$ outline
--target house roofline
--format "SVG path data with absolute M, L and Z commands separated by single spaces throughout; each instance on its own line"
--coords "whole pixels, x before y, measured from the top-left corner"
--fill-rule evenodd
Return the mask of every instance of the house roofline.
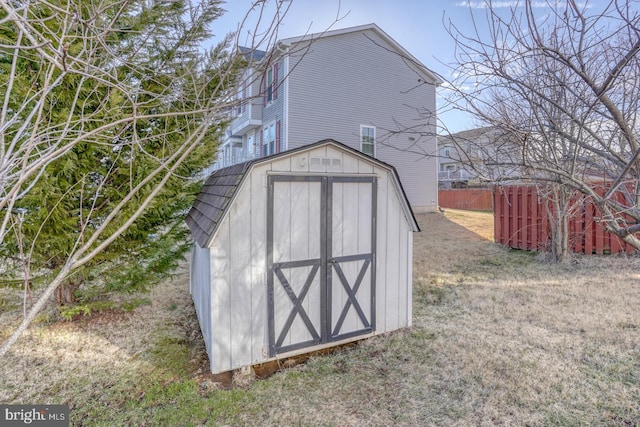
M 288 48 L 298 43 L 305 42 L 312 42 L 319 39 L 362 31 L 370 30 L 376 33 L 399 52 L 401 57 L 405 58 L 414 65 L 432 81 L 437 87 L 444 82 L 439 78 L 435 72 L 431 70 L 384 31 L 376 23 L 367 24 L 339 29 L 323 31 L 323 32 L 307 34 L 283 39 L 277 42 L 276 47 L 280 47 Z

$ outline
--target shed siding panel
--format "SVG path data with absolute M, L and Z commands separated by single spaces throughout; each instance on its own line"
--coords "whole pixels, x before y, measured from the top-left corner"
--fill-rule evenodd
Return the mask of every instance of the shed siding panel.
M 413 231 L 409 229 L 406 233 L 407 260 L 406 264 L 407 276 L 407 281 L 405 284 L 407 291 L 406 311 L 407 321 L 407 326 L 412 326 L 413 310 L 413 290 L 412 286 L 413 282 Z
M 434 85 L 418 81 L 419 75 L 374 32 L 369 31 L 323 38 L 315 41 L 311 50 L 295 49 L 301 54 L 292 54 L 289 67 L 296 67 L 289 77 L 288 138 L 290 149 L 328 138 L 332 138 L 360 151 L 360 125 L 371 125 L 376 127 L 376 157 L 395 166 L 398 171 L 412 206 L 435 210 L 437 203 L 437 173 L 436 156 L 428 156 L 436 153 L 435 118 L 436 103 Z M 384 129 L 397 130 L 402 127 L 412 131 L 393 135 L 385 134 Z
M 251 219 L 251 300 L 250 304 L 252 312 L 251 328 L 252 344 L 252 363 L 264 361 L 267 341 L 267 317 L 266 270 L 266 214 L 267 200 L 266 173 L 270 166 L 260 166 L 254 168 L 249 179 L 250 188 L 246 188 L 251 195 L 251 210 L 249 214 Z
M 388 331 L 386 316 L 386 301 L 388 289 L 387 274 L 386 250 L 388 238 L 387 222 L 388 210 L 388 205 L 387 201 L 388 197 L 393 197 L 393 193 L 389 194 L 389 180 L 386 172 L 376 168 L 376 172 L 380 178 L 378 182 L 377 230 L 376 280 L 376 328 L 378 333 Z
M 209 249 L 200 247 L 197 243 L 194 243 L 191 260 L 191 266 L 190 289 L 196 312 L 201 326 L 201 330 L 207 351 L 211 353 L 211 337 L 212 333 L 211 324 L 211 298 L 210 294 L 211 290 L 210 281 L 209 254 Z
M 392 184 L 389 175 L 386 171 L 376 167 L 374 171 L 379 176 L 378 185 L 377 254 L 377 261 L 376 316 L 377 333 L 385 332 L 409 325 L 411 320 L 411 294 L 412 242 L 412 232 L 405 213 L 400 204 L 401 196 L 396 186 Z
M 374 166 L 369 162 L 365 161 L 361 159 L 358 159 L 358 165 L 357 172 L 363 174 L 370 174 L 374 173 Z M 378 172 L 382 173 L 382 174 L 386 175 L 386 171 L 379 170 Z
M 291 172 L 309 172 L 309 152 L 303 152 L 292 156 L 290 166 L 291 164 Z
M 406 327 L 408 323 L 407 301 L 408 295 L 408 286 L 405 285 L 408 279 L 407 262 L 410 258 L 408 258 L 409 253 L 408 253 L 406 241 L 407 231 L 408 230 L 406 222 L 402 220 L 400 209 L 398 209 L 400 215 L 398 223 L 399 230 L 398 235 L 398 263 L 397 265 L 399 277 L 396 286 L 398 297 L 398 305 L 397 309 L 398 317 L 398 327 Z
M 358 166 L 359 160 L 356 158 L 352 156 L 348 155 L 345 154 L 342 162 L 343 164 L 343 172 L 346 173 L 357 173 L 358 171 Z
M 250 302 L 252 298 L 251 277 L 251 244 L 250 191 L 240 191 L 229 212 L 230 226 L 229 251 L 230 281 L 230 293 L 229 316 L 231 324 L 231 362 L 233 366 L 239 366 L 251 364 L 252 344 L 252 306 Z
M 401 232 L 400 225 L 401 215 L 397 200 L 392 196 L 387 198 L 388 202 L 388 209 L 386 227 L 387 236 L 386 245 L 386 251 L 382 254 L 387 258 L 381 262 L 385 263 L 387 267 L 386 274 L 386 284 L 387 288 L 385 304 L 386 326 L 387 331 L 395 329 L 401 326 L 399 317 L 398 308 L 400 303 L 399 298 L 399 282 L 400 278 L 399 269 L 401 261 L 400 232 Z
M 285 157 L 285 158 L 277 160 L 271 163 L 271 168 L 273 171 L 282 172 L 290 172 L 291 170 L 291 160 L 289 157 Z
M 211 371 L 218 372 L 233 369 L 231 354 L 231 337 L 230 296 L 231 289 L 230 278 L 229 251 L 229 218 L 228 215 L 220 225 L 210 248 L 211 270 L 210 274 L 211 290 L 211 319 L 213 328 L 212 341 L 212 350 L 210 355 Z

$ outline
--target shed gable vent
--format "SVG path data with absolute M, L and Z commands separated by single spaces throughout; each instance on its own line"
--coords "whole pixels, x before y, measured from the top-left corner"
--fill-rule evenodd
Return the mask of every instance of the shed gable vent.
M 310 160 L 310 166 L 312 171 L 324 171 L 329 170 L 334 171 L 342 169 L 342 159 L 338 158 L 328 158 L 312 157 L 308 160 Z

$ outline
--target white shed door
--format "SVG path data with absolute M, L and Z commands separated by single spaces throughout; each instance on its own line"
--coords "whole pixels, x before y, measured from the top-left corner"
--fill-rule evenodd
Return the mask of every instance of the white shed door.
M 267 237 L 267 265 L 269 344 L 270 356 L 302 348 L 344 339 L 368 333 L 375 329 L 375 247 L 376 177 L 289 176 L 273 175 L 268 178 Z

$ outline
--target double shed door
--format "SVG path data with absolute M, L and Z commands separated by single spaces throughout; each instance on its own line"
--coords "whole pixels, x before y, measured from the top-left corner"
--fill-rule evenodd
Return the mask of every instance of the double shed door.
M 269 353 L 271 357 L 281 353 L 369 333 L 375 330 L 375 274 L 377 179 L 373 177 L 300 176 L 271 175 L 268 179 L 267 236 L 267 272 Z

